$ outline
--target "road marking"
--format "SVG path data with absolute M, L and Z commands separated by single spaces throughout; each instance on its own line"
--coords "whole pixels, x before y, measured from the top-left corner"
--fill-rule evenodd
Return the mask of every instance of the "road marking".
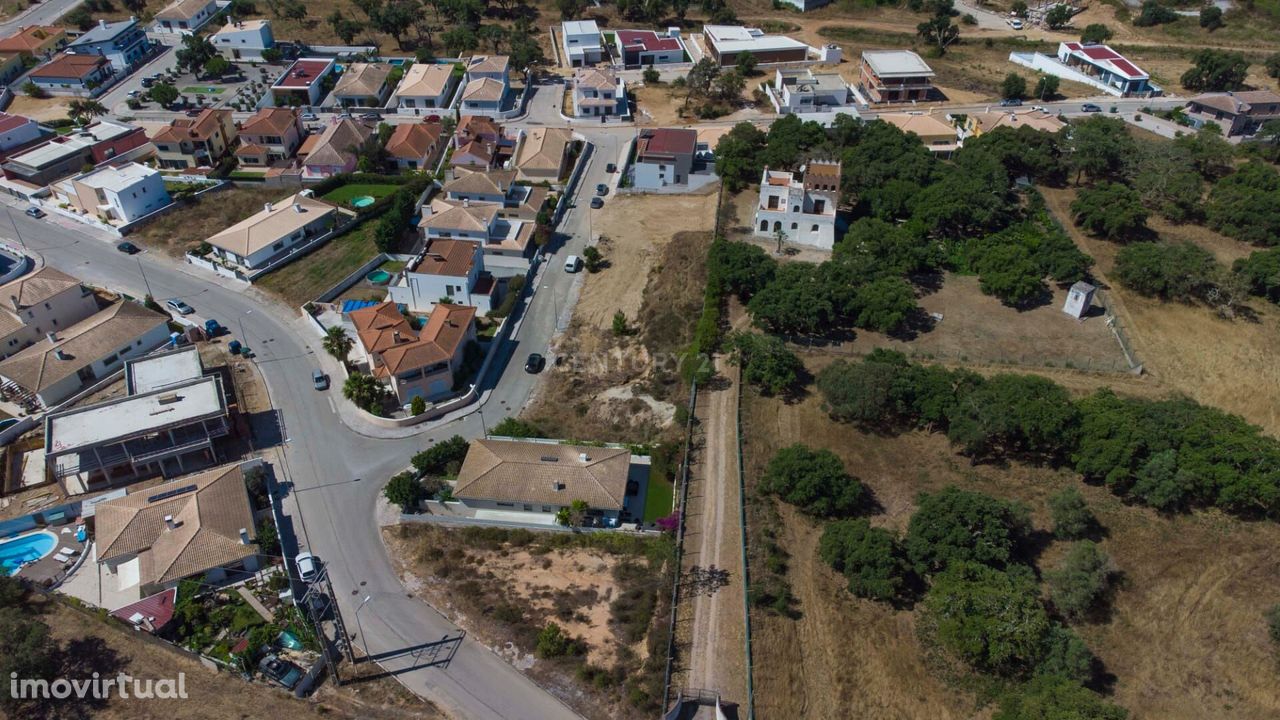
M 331 409 L 331 412 L 336 415 L 337 413 L 336 407 L 331 397 L 327 397 L 326 399 Z

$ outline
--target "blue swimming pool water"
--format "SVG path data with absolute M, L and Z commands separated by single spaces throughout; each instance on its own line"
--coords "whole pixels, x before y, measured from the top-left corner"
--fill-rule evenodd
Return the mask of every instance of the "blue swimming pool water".
M 21 536 L 0 542 L 0 567 L 6 575 L 12 575 L 24 564 L 40 559 L 52 551 L 56 543 L 56 539 L 52 534 L 45 532 L 39 532 Z

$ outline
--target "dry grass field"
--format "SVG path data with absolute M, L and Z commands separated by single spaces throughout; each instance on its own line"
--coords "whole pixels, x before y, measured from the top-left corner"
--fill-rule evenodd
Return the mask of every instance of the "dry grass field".
M 262 209 L 265 200 L 263 190 L 248 188 L 232 188 L 209 193 L 185 202 L 185 206 L 158 217 L 130 235 L 128 239 L 145 248 L 157 249 L 172 257 L 181 257 L 186 252 L 195 248 L 206 238 L 238 222 Z
M 973 466 L 952 451 L 944 437 L 913 432 L 898 437 L 869 435 L 828 420 L 816 395 L 792 404 L 747 395 L 743 410 L 747 481 L 752 487 L 775 450 L 796 441 L 833 450 L 872 491 L 884 511 L 872 517 L 873 524 L 903 532 L 919 493 L 953 484 L 1026 503 L 1037 529 L 1049 525 L 1045 501 L 1050 494 L 1068 485 L 1080 487 L 1108 534 L 1101 545 L 1126 575 L 1108 623 L 1077 627 L 1115 679 L 1113 700 L 1131 710 L 1133 717 L 1191 720 L 1214 717 L 1262 720 L 1280 714 L 1280 687 L 1261 612 L 1280 599 L 1280 564 L 1270 551 L 1280 539 L 1280 527 L 1267 523 L 1244 523 L 1212 512 L 1165 518 L 1147 509 L 1127 506 L 1102 488 L 1084 486 L 1072 472 L 1025 466 Z M 798 599 L 799 620 L 753 611 L 756 695 L 759 718 L 966 718 L 987 716 L 974 697 L 944 684 L 931 673 L 915 633 L 914 612 L 855 598 L 844 589 L 843 581 L 815 555 L 821 528 L 785 505 L 780 507 L 779 541 L 790 554 L 788 579 Z M 1053 566 L 1063 548 L 1052 545 L 1040 559 L 1041 567 Z M 754 518 L 760 515 L 759 500 L 752 500 Z M 759 523 L 749 529 L 758 543 Z

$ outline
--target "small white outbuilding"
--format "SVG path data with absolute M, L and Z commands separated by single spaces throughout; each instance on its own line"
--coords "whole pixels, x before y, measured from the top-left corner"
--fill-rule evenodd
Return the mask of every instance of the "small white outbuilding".
M 1091 306 L 1094 295 L 1096 291 L 1096 287 L 1084 281 L 1078 281 L 1071 286 L 1062 311 L 1076 319 L 1082 319 L 1088 312 Z

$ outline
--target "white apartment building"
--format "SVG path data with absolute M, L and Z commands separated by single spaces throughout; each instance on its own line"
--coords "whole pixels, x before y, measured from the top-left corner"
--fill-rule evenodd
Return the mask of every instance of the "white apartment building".
M 754 218 L 753 235 L 774 238 L 779 231 L 787 242 L 830 250 L 834 246 L 836 213 L 840 189 L 841 167 L 839 162 L 813 160 L 801 168 L 799 173 L 769 170 L 766 166 L 762 174 L 759 202 Z
M 87 173 L 63 181 L 51 188 L 56 198 L 83 214 L 103 218 L 112 223 L 129 223 L 168 206 L 172 201 L 163 181 L 163 176 L 155 169 L 136 163 L 130 163 L 118 167 L 104 166 Z
M 262 52 L 275 46 L 270 21 L 266 19 L 231 21 L 210 37 L 211 41 L 220 54 L 230 60 L 263 61 Z

